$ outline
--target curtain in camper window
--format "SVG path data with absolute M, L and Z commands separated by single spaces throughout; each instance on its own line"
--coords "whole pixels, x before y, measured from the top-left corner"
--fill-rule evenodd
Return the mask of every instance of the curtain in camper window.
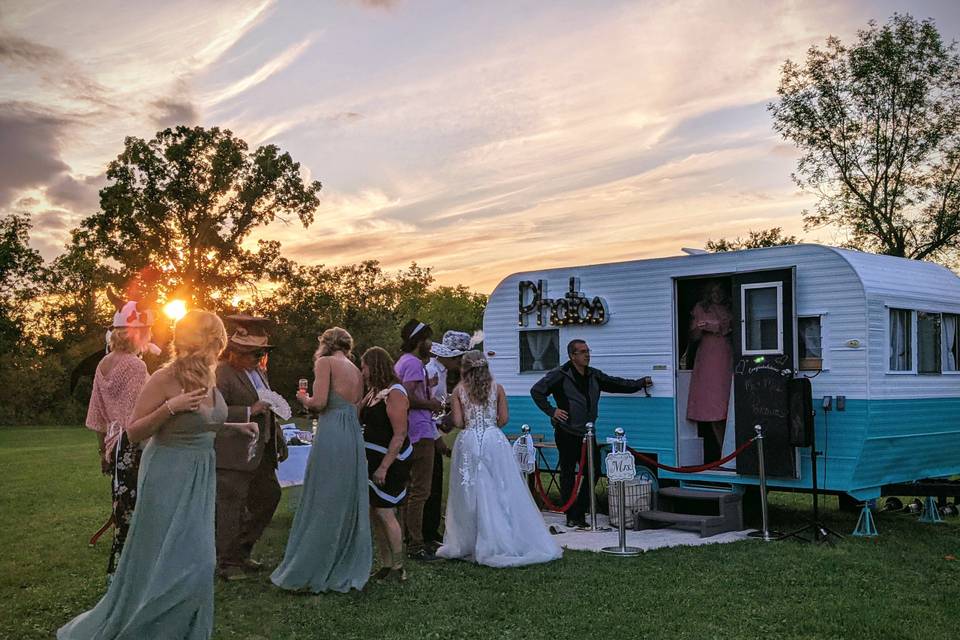
M 889 331 L 890 335 L 890 351 L 889 370 L 894 371 L 912 371 L 912 349 L 911 310 L 890 309 Z
M 520 371 L 546 371 L 557 367 L 559 363 L 559 332 L 555 330 L 541 330 L 537 331 L 520 331 L 520 352 L 521 356 Z
M 957 371 L 958 350 L 957 329 L 957 322 L 958 316 L 951 314 L 943 314 L 942 319 L 942 351 L 941 358 L 943 371 Z
M 800 357 L 805 358 L 822 358 L 821 329 L 821 320 L 819 316 L 814 317 L 803 317 L 798 319 L 798 330 L 800 339 L 799 343 L 800 349 Z
M 941 373 L 941 353 L 942 349 L 941 330 L 941 315 L 936 313 L 917 312 L 917 329 L 918 373 Z

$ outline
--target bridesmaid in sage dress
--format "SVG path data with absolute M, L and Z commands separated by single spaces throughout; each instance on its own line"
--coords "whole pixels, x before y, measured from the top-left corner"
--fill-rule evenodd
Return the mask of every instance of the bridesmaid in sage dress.
M 301 501 L 296 512 L 283 559 L 271 576 L 272 583 L 286 590 L 314 592 L 361 590 L 368 580 L 372 565 L 372 546 L 365 448 L 356 407 L 363 394 L 362 375 L 349 358 L 354 343 L 349 333 L 337 326 L 324 332 L 315 359 L 315 378 L 312 397 L 301 391 L 297 398 L 308 408 L 320 411 L 316 435 L 307 464 Z
M 256 423 L 224 424 L 226 405 L 214 386 L 213 368 L 227 340 L 222 322 L 212 312 L 192 311 L 177 323 L 174 341 L 175 360 L 152 376 L 139 397 L 127 434 L 134 443 L 150 437 L 142 455 L 138 485 L 138 501 L 117 570 L 105 596 L 92 608 L 58 630 L 57 639 L 144 639 L 151 638 L 203 640 L 211 636 L 213 628 L 213 587 L 215 563 L 214 521 L 215 503 L 215 455 L 213 445 L 216 430 L 231 427 L 251 438 L 257 435 Z M 184 403 L 185 413 L 175 411 Z

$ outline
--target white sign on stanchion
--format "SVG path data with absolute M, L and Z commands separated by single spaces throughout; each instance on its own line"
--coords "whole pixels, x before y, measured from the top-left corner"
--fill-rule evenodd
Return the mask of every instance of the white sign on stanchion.
M 516 440 L 513 445 L 513 452 L 519 468 L 522 474 L 526 475 L 534 472 L 536 461 L 535 452 L 529 426 L 525 424 L 521 427 L 521 434 Z
M 643 551 L 635 547 L 627 547 L 626 542 L 626 510 L 625 484 L 636 477 L 636 469 L 633 454 L 627 450 L 626 439 L 624 429 L 617 427 L 615 431 L 615 438 L 611 441 L 612 447 L 612 452 L 606 456 L 607 477 L 609 482 L 617 485 L 617 493 L 619 520 L 619 545 L 615 547 L 604 547 L 601 551 L 609 554 L 621 556 L 637 556 Z
M 608 482 L 620 482 L 634 479 L 636 476 L 635 460 L 632 454 L 628 452 L 609 453 L 605 458 Z

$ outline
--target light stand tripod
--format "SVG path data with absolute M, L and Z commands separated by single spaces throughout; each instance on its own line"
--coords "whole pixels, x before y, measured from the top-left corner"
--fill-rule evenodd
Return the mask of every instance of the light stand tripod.
M 810 428 L 810 454 L 812 477 L 813 519 L 807 524 L 795 531 L 787 533 L 785 537 L 793 537 L 806 542 L 830 542 L 830 536 L 834 536 L 838 539 L 843 539 L 842 535 L 829 528 L 820 521 L 819 514 L 819 502 L 817 456 L 823 455 L 816 448 L 815 426 Z M 827 417 L 832 408 L 832 396 L 824 396 L 822 405 L 826 433 Z M 801 535 L 805 532 L 812 532 L 810 540 Z M 815 419 L 815 411 L 811 411 L 811 417 Z

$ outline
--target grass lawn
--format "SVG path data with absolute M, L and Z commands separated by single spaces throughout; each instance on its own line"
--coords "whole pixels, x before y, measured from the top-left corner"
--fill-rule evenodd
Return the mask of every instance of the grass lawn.
M 747 638 L 958 638 L 956 615 L 960 589 L 960 526 L 956 518 L 940 526 L 923 525 L 907 514 L 879 514 L 880 539 L 847 538 L 835 546 L 750 542 L 653 551 L 634 559 L 620 559 L 587 552 L 566 552 L 561 562 L 530 568 L 497 570 L 449 562 L 410 566 L 411 579 L 405 585 L 371 585 L 364 594 L 309 596 L 290 595 L 272 587 L 267 578 L 217 585 L 215 638 L 379 638 L 667 638 L 672 639 Z M 4 428 L 0 428 L 0 515 L 0 639 L 50 638 L 64 622 L 93 605 L 103 593 L 109 534 L 93 549 L 86 542 L 108 514 L 108 480 L 99 474 L 94 435 L 81 428 Z M 292 519 L 288 492 L 256 554 L 270 567 L 278 564 Z M 772 493 L 772 520 L 779 529 L 801 522 L 808 512 L 809 497 Z M 825 523 L 844 534 L 852 531 L 857 515 L 837 511 L 835 498 L 826 498 Z

